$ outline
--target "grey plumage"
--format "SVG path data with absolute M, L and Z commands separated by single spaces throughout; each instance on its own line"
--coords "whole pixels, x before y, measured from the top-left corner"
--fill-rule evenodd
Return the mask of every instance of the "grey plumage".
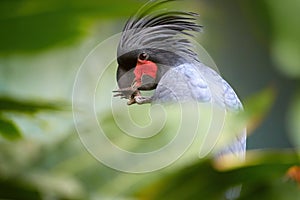
M 146 90 L 155 89 L 153 97 L 144 102 L 161 103 L 195 101 L 203 103 L 211 103 L 223 108 L 227 112 L 237 113 L 243 110 L 242 104 L 231 86 L 215 71 L 202 63 L 198 58 L 190 39 L 196 33 L 202 31 L 202 26 L 197 24 L 196 19 L 198 15 L 192 12 L 172 11 L 164 10 L 156 11 L 152 11 L 153 8 L 169 1 L 170 0 L 160 0 L 151 3 L 135 15 L 129 19 L 124 28 L 117 51 L 119 66 L 117 76 L 119 86 L 125 88 L 130 87 L 134 77 L 131 70 L 135 68 L 139 54 L 145 51 L 149 56 L 149 60 L 157 64 L 159 74 L 156 79 L 156 84 Z M 245 157 L 246 141 L 246 129 L 243 129 L 236 137 L 229 146 L 223 148 L 216 156 L 218 157 L 227 154 L 231 154 L 243 161 Z M 239 195 L 240 187 L 236 187 L 228 191 L 227 196 L 228 199 L 234 199 Z
M 162 10 L 154 11 L 152 9 L 171 0 L 157 0 L 149 3 L 135 15 L 128 20 L 123 30 L 120 40 L 117 52 L 119 66 L 124 65 L 124 61 L 132 60 L 131 67 L 128 61 L 125 65 L 128 70 L 134 68 L 136 63 L 137 52 L 147 51 L 152 59 L 162 68 L 166 69 L 157 81 L 157 86 L 152 99 L 153 103 L 173 102 L 195 100 L 201 102 L 209 102 L 220 106 L 231 112 L 238 112 L 244 109 L 242 104 L 234 91 L 228 83 L 216 72 L 199 61 L 198 57 L 190 40 L 190 37 L 194 37 L 194 33 L 200 32 L 203 27 L 196 22 L 198 14 L 190 12 Z M 223 153 L 231 152 L 238 155 L 237 156 L 243 159 L 245 150 L 246 130 L 233 142 L 231 146 L 224 148 Z M 126 81 L 128 85 L 131 81 Z
M 190 37 L 194 37 L 194 34 L 202 30 L 202 26 L 197 23 L 198 14 L 191 12 L 163 10 L 159 10 L 153 11 L 153 9 L 172 0 L 160 0 L 156 1 L 151 1 L 138 12 L 128 20 L 123 30 L 118 47 L 117 53 L 119 65 L 119 68 L 126 67 L 126 70 L 120 69 L 124 73 L 135 67 L 138 52 L 142 52 L 146 51 L 150 54 L 150 58 L 159 65 L 159 68 L 165 68 L 162 73 L 161 77 L 157 80 L 157 86 L 152 101 L 154 103 L 195 100 L 201 102 L 208 102 L 216 104 L 223 107 L 230 112 L 238 112 L 244 109 L 242 104 L 234 91 L 228 83 L 216 72 L 199 61 L 198 57 L 190 40 Z M 244 152 L 245 141 L 241 141 L 245 134 L 244 133 L 237 141 L 242 144 Z M 130 73 L 125 75 L 129 77 Z
M 201 63 L 195 64 L 190 63 L 188 64 L 182 64 L 169 70 L 162 78 L 158 84 L 153 96 L 153 103 L 181 102 L 194 100 L 199 102 L 210 103 L 223 107 L 229 112 L 233 112 L 235 113 L 243 110 L 242 104 L 234 91 L 230 86 L 220 75 L 210 68 Z M 229 146 L 223 148 L 221 152 L 218 153 L 218 157 L 224 154 L 233 154 L 242 161 L 245 157 L 246 143 L 246 129 L 244 129 L 236 138 Z

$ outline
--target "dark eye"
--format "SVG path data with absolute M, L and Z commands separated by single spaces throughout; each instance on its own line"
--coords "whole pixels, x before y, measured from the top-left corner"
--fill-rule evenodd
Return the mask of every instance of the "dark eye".
M 140 54 L 138 58 L 141 60 L 147 60 L 149 56 L 148 55 L 148 54 L 144 52 Z

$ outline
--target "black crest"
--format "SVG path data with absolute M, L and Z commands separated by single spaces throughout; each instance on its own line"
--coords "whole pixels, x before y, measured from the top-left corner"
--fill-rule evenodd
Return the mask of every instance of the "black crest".
M 128 20 L 123 31 L 118 48 L 118 57 L 129 52 L 140 49 L 161 49 L 165 51 L 175 52 L 177 54 L 186 58 L 188 57 L 197 60 L 197 55 L 193 50 L 193 46 L 188 37 L 192 37 L 195 32 L 199 32 L 202 30 L 202 26 L 197 24 L 196 21 L 198 14 L 190 12 L 176 11 L 163 9 L 159 10 L 155 10 L 155 8 L 165 3 L 172 1 L 173 0 L 159 0 L 157 1 L 150 1 L 135 15 Z

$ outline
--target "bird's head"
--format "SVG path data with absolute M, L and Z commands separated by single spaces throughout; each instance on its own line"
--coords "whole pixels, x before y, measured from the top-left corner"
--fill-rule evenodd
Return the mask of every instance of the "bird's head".
M 133 87 L 139 90 L 151 90 L 155 89 L 162 76 L 172 67 L 175 67 L 182 63 L 196 61 L 197 57 L 192 48 L 191 42 L 187 36 L 192 36 L 192 32 L 197 32 L 201 31 L 201 26 L 196 23 L 197 14 L 189 12 L 175 11 L 168 11 L 164 10 L 160 11 L 150 11 L 155 7 L 165 1 L 160 1 L 153 4 L 142 12 L 137 14 L 128 20 L 122 33 L 118 48 L 117 55 L 118 66 L 117 73 L 117 79 L 119 88 L 124 88 Z

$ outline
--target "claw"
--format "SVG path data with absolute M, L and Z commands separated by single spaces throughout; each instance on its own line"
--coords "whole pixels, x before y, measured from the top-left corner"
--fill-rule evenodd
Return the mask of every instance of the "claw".
M 128 99 L 127 105 L 131 105 L 137 103 L 135 99 L 135 97 L 140 96 L 140 92 L 137 88 L 131 87 L 127 87 L 129 88 L 122 88 L 115 90 L 111 91 L 116 94 L 113 95 L 113 97 L 120 97 L 122 99 Z
M 129 99 L 129 101 L 127 103 L 127 105 L 131 105 L 136 103 L 136 102 L 134 98 L 133 98 Z
M 120 95 L 121 98 L 125 95 L 121 93 L 117 93 L 119 94 L 114 94 L 113 97 L 119 97 Z
M 128 99 L 127 105 L 131 105 L 136 103 L 139 104 L 151 103 L 152 99 L 152 97 L 149 97 L 141 96 L 140 91 L 134 87 L 129 87 L 127 88 L 123 88 L 115 90 L 113 90 L 113 93 L 117 93 L 112 96 L 115 97 L 120 97 L 122 99 Z
M 129 99 L 133 97 L 131 96 L 135 96 L 139 91 L 135 88 L 130 87 L 126 88 L 123 88 L 116 90 L 111 91 L 114 93 L 117 93 L 113 95 L 115 96 L 113 97 L 119 97 L 124 98 L 122 97 Z
M 134 96 L 134 99 L 137 104 L 140 104 L 151 103 L 152 99 L 152 97 L 148 97 L 137 95 L 139 96 Z
M 137 91 L 137 88 L 132 87 L 128 87 L 126 88 L 122 88 L 115 90 L 112 91 L 114 92 L 133 92 Z

